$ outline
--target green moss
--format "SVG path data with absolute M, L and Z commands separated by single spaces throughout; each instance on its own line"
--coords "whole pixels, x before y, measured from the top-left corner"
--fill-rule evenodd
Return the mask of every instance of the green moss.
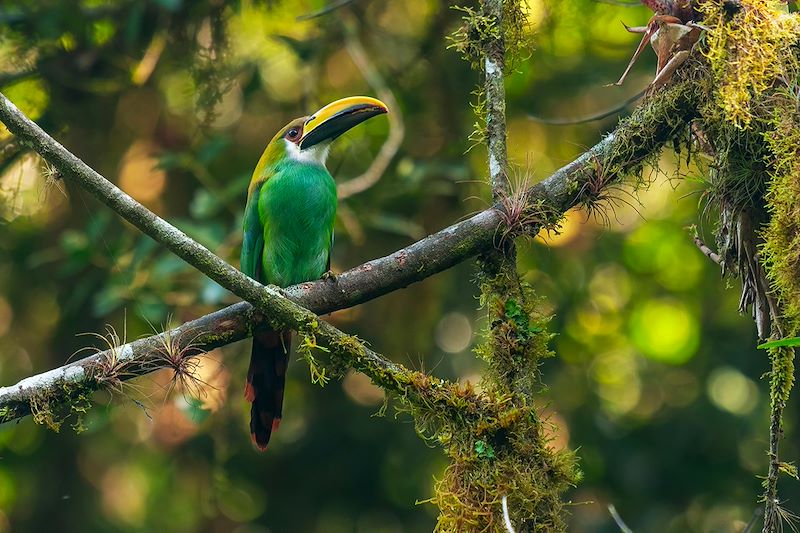
M 770 383 L 770 397 L 773 405 L 785 405 L 789 398 L 794 382 L 794 349 L 786 347 L 769 349 L 769 354 L 771 362 Z
M 532 407 L 512 408 L 513 415 L 507 418 L 505 424 L 484 430 L 480 436 L 475 431 L 480 424 L 441 433 L 449 438 L 440 441 L 452 462 L 435 485 L 435 495 L 430 501 L 438 506 L 440 511 L 435 531 L 444 532 L 501 531 L 503 522 L 501 502 L 504 496 L 508 498 L 510 516 L 518 531 L 563 531 L 565 527 L 566 508 L 560 497 L 566 490 L 580 481 L 580 475 L 574 454 L 549 447 L 544 439 L 541 426 Z
M 483 342 L 475 350 L 488 363 L 482 380 L 484 408 L 477 416 L 446 420 L 437 427 L 435 435 L 452 462 L 436 484 L 434 497 L 429 500 L 440 508 L 436 530 L 443 532 L 495 531 L 503 529 L 502 498 L 507 497 L 512 520 L 520 531 L 564 531 L 566 510 L 561 497 L 566 490 L 578 482 L 581 476 L 573 453 L 551 448 L 542 420 L 530 400 L 540 391 L 539 366 L 542 360 L 553 355 L 547 345 L 551 335 L 545 330 L 549 317 L 540 311 L 541 300 L 521 281 L 514 265 L 499 253 L 481 259 L 480 271 L 481 303 L 489 316 Z
M 760 251 L 764 267 L 781 313 L 781 336 L 792 337 L 800 333 L 800 157 L 800 117 L 793 102 L 787 95 L 779 101 L 783 104 L 777 107 L 770 122 L 772 128 L 763 135 L 770 152 L 768 161 L 771 173 L 766 197 L 769 222 L 762 233 L 763 243 Z M 770 385 L 771 398 L 773 406 L 782 406 L 787 402 L 794 383 L 794 347 L 781 347 L 768 350 L 771 360 Z
M 709 60 L 716 80 L 715 103 L 723 112 L 727 122 L 740 129 L 746 129 L 759 119 L 758 105 L 761 98 L 773 88 L 776 80 L 787 79 L 786 74 L 795 71 L 796 62 L 792 49 L 800 37 L 800 18 L 780 11 L 775 2 L 768 0 L 741 0 L 741 6 L 732 16 L 722 0 L 708 0 L 700 4 L 704 24 L 709 27 L 706 37 L 705 55 Z
M 704 24 L 709 27 L 704 53 L 714 77 L 702 111 L 702 128 L 714 160 L 710 170 L 708 196 L 726 217 L 720 222 L 717 239 L 723 261 L 735 271 L 738 265 L 739 244 L 734 236 L 739 213 L 746 211 L 757 223 L 763 221 L 764 225 L 758 236 L 760 240 L 759 257 L 779 312 L 772 325 L 772 338 L 792 336 L 800 332 L 800 163 L 800 115 L 796 108 L 796 82 L 800 68 L 796 45 L 800 39 L 800 18 L 784 13 L 768 0 L 742 0 L 740 9 L 732 16 L 723 8 L 721 0 L 710 0 L 703 4 Z M 791 349 L 771 349 L 771 392 L 773 406 L 786 401 L 793 383 L 793 353 Z
M 770 0 L 741 0 L 735 12 L 725 9 L 722 0 L 708 0 L 701 5 L 707 31 L 704 53 L 713 76 L 713 84 L 708 90 L 696 130 L 701 148 L 713 158 L 709 173 L 708 199 L 719 208 L 720 220 L 717 229 L 717 240 L 724 272 L 738 274 L 743 280 L 743 300 L 769 310 L 770 321 L 759 320 L 759 334 L 774 339 L 796 336 L 800 330 L 800 167 L 798 160 L 800 141 L 800 114 L 797 109 L 797 83 L 800 66 L 797 44 L 800 40 L 800 17 L 783 12 Z M 773 347 L 768 349 L 770 360 L 770 422 L 769 473 L 764 482 L 765 530 L 778 528 L 781 513 L 777 493 L 777 478 L 781 470 L 778 455 L 783 413 L 794 383 L 794 349 L 790 347 Z
M 94 388 L 87 381 L 75 382 L 61 381 L 54 387 L 43 393 L 31 396 L 29 403 L 30 409 L 34 422 L 44 425 L 55 432 L 59 432 L 64 422 L 71 420 L 71 428 L 78 433 L 85 431 L 84 416 L 91 407 L 91 398 Z
M 534 45 L 533 33 L 525 3 L 521 0 L 480 0 L 478 9 L 467 6 L 454 6 L 453 8 L 463 13 L 463 24 L 448 38 L 449 42 L 448 48 L 456 50 L 476 70 L 484 69 L 487 56 L 495 60 L 495 64 L 507 75 L 514 71 L 517 65 L 530 56 Z M 467 150 L 486 142 L 487 122 L 487 113 L 484 89 L 479 86 L 473 93 L 474 101 L 471 105 L 476 117 L 474 127 L 469 137 L 470 145 Z M 502 4 L 502 23 L 500 24 L 491 16 L 487 14 L 489 1 Z
M 800 328 L 800 116 L 793 101 L 788 97 L 784 97 L 782 106 L 776 108 L 770 121 L 771 129 L 765 132 L 764 137 L 770 153 L 769 161 L 772 177 L 769 183 L 766 199 L 770 218 L 769 223 L 763 233 L 764 243 L 761 250 L 767 273 L 778 300 L 786 326 L 783 335 L 789 337 L 799 334 Z
M 534 46 L 533 31 L 528 16 L 525 4 L 522 0 L 498 0 L 503 2 L 503 23 L 501 28 L 492 17 L 486 15 L 484 7 L 487 0 L 481 0 L 479 9 L 467 6 L 454 6 L 453 8 L 463 13 L 463 24 L 448 38 L 449 43 L 448 47 L 457 51 L 476 69 L 481 70 L 484 65 L 484 53 L 488 43 L 494 42 L 499 38 L 503 38 L 505 62 L 512 71 L 516 64 L 530 56 Z
M 330 376 L 325 366 L 318 361 L 314 354 L 315 351 L 330 353 L 329 349 L 317 343 L 316 334 L 318 330 L 319 326 L 318 320 L 314 319 L 309 321 L 298 330 L 299 342 L 296 349 L 296 354 L 307 362 L 309 368 L 311 383 L 325 386 L 330 380 Z
M 539 311 L 541 300 L 526 283 L 521 281 L 514 265 L 495 255 L 481 259 L 481 273 L 479 279 L 481 287 L 481 304 L 488 312 L 489 328 L 485 333 L 483 342 L 476 349 L 477 354 L 489 363 L 482 385 L 488 390 L 507 390 L 531 394 L 536 391 L 539 378 L 539 366 L 542 360 L 553 355 L 547 346 L 550 336 L 545 330 L 549 318 Z

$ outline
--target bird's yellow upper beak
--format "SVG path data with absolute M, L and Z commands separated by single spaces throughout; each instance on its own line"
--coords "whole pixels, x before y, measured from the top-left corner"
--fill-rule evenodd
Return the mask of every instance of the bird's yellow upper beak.
M 363 96 L 352 96 L 335 101 L 325 106 L 310 116 L 306 121 L 303 128 L 303 135 L 298 144 L 302 150 L 324 141 L 333 140 L 353 127 L 376 115 L 388 113 L 388 107 L 382 102 L 374 98 Z

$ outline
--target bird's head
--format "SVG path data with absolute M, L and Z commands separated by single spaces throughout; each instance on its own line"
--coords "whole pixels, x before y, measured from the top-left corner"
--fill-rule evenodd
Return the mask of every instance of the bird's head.
M 286 158 L 297 161 L 324 165 L 332 141 L 350 129 L 372 117 L 389 112 L 387 106 L 379 100 L 364 96 L 355 96 L 341 99 L 328 104 L 309 116 L 297 118 L 279 130 L 270 142 L 261 158 L 254 174 L 254 181 L 260 177 L 267 168 Z

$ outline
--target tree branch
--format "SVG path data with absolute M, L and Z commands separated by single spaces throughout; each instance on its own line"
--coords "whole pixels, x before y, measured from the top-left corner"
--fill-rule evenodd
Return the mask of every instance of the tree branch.
M 338 276 L 337 282 L 323 281 L 304 283 L 283 290 L 261 286 L 152 213 L 104 178 L 54 140 L 19 111 L 4 95 L 0 94 L 0 119 L 22 144 L 36 151 L 66 178 L 89 191 L 118 214 L 224 287 L 253 304 L 269 318 L 263 320 L 248 303 L 240 303 L 186 324 L 168 333 L 175 339 L 191 332 L 195 339 L 187 357 L 251 336 L 253 328 L 266 327 L 263 323 L 307 331 L 314 324 L 313 333 L 332 349 L 332 354 L 347 364 L 371 377 L 377 384 L 404 396 L 413 396 L 430 403 L 422 394 L 431 394 L 431 386 L 424 388 L 413 382 L 417 376 L 401 366 L 391 362 L 316 317 L 311 311 L 324 313 L 361 303 L 393 291 L 442 271 L 492 246 L 498 238 L 503 219 L 498 210 L 491 208 L 385 257 L 371 261 Z M 639 166 L 643 158 L 653 153 L 682 130 L 683 125 L 694 117 L 694 93 L 689 81 L 670 89 L 669 105 L 650 99 L 615 131 L 582 155 L 530 189 L 527 196 L 529 208 L 563 213 L 583 200 L 580 190 L 602 174 L 606 185 Z M 102 352 L 93 356 L 0 389 L 0 421 L 12 420 L 30 413 L 30 400 L 35 396 L 52 398 L 54 402 L 67 400 L 64 384 L 74 383 L 88 389 L 100 389 L 96 376 L 87 371 L 110 354 Z M 116 352 L 133 361 L 127 370 L 131 377 L 155 370 L 147 362 L 153 359 L 163 341 L 163 335 L 139 340 L 118 348 Z M 433 379 L 433 388 L 444 389 L 452 385 Z M 529 226 L 538 227 L 542 222 L 532 218 Z

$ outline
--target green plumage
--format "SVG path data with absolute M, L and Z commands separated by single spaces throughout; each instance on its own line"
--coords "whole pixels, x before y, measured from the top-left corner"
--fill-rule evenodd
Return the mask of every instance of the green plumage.
M 276 164 L 268 179 L 255 187 L 248 200 L 244 223 L 244 240 L 241 258 L 241 267 L 244 273 L 265 284 L 273 284 L 283 287 L 306 281 L 319 279 L 328 269 L 337 203 L 335 182 L 326 169 L 320 165 L 285 158 Z

